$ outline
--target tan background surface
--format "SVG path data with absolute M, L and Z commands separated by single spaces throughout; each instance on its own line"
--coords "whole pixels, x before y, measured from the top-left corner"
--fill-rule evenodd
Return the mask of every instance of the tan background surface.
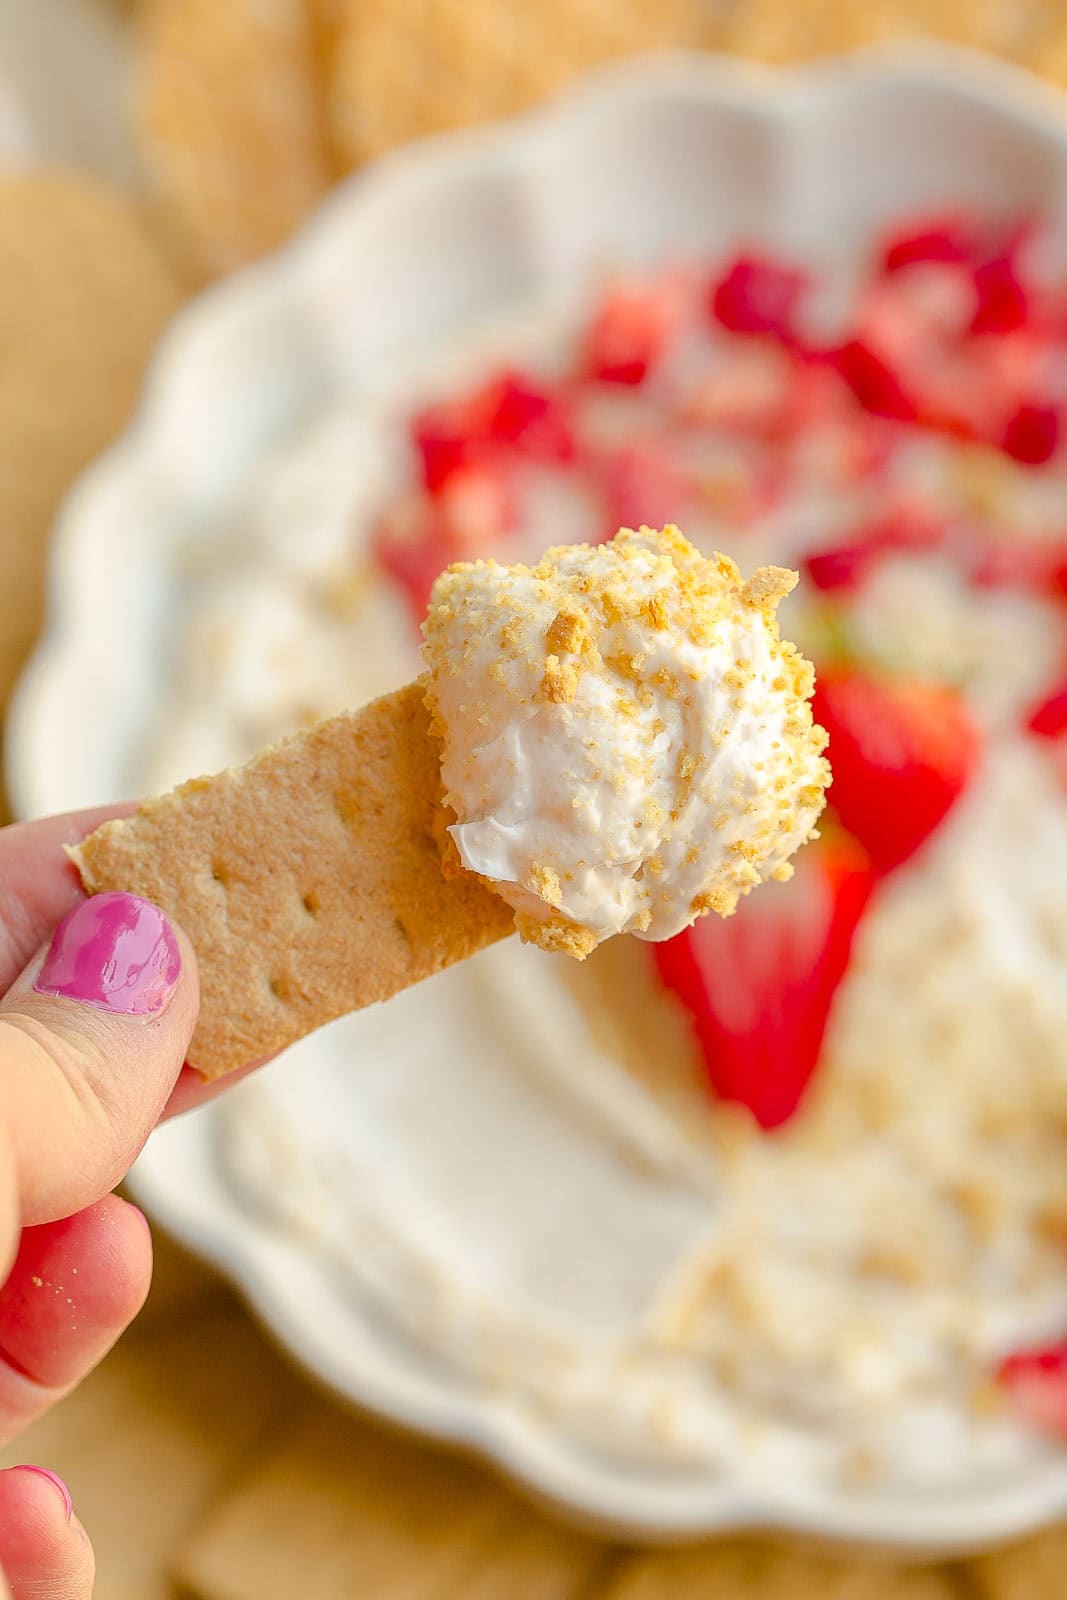
M 854 1557 L 806 1553 L 759 1540 L 734 1541 L 683 1552 L 644 1555 L 571 1531 L 534 1509 L 480 1468 L 388 1433 L 335 1407 L 298 1376 L 219 1281 L 161 1239 L 155 1287 L 143 1316 L 91 1379 L 2 1458 L 45 1463 L 63 1474 L 98 1547 L 98 1600 L 324 1600 L 352 1595 L 371 1600 L 765 1600 L 964 1600 L 1056 1600 L 1067 1595 L 1067 1530 L 1050 1533 L 1013 1551 L 961 1564 L 910 1570 Z M 112 436 L 129 410 L 154 339 L 183 292 L 180 278 L 134 205 L 89 182 L 58 177 L 0 179 L 0 473 L 5 509 L 0 534 L 6 589 L 0 615 L 0 705 L 39 620 L 42 558 L 53 513 L 71 476 Z M 803 6 L 796 0 L 710 5 L 722 43 L 777 58 L 912 26 L 932 9 L 871 0 Z M 1067 9 L 1057 0 L 936 7 L 942 31 L 975 36 L 1028 60 L 1037 54 L 1055 75 L 1067 70 Z M 249 0 L 217 0 L 216 14 L 256 10 Z M 275 0 L 258 14 L 291 12 L 299 0 Z M 153 0 L 160 14 L 174 11 L 174 0 Z

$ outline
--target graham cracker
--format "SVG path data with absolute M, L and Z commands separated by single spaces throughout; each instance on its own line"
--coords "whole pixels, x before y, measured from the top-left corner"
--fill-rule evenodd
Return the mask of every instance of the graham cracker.
M 138 133 L 142 156 L 160 218 L 171 241 L 194 277 L 211 277 L 230 270 L 283 241 L 326 190 L 331 174 L 322 136 L 315 27 L 304 0 L 152 0 L 141 7 L 136 23 L 135 77 Z
M 411 685 L 364 708 L 321 724 L 259 754 L 248 766 L 189 782 L 126 819 L 108 822 L 70 852 L 88 892 L 124 889 L 156 902 L 185 929 L 198 955 L 202 994 L 200 1019 L 190 1050 L 190 1063 L 208 1079 L 271 1054 L 346 1012 L 380 1001 L 487 946 L 512 931 L 511 909 L 470 873 L 444 874 L 440 845 L 443 822 L 438 748 L 432 739 L 421 687 Z
M 170 226 L 201 274 L 212 275 L 260 253 L 289 233 L 333 178 L 397 143 L 425 133 L 505 116 L 536 102 L 584 70 L 610 58 L 667 47 L 708 48 L 772 62 L 790 62 L 903 36 L 946 38 L 995 51 L 1060 82 L 1067 81 L 1067 15 L 1049 0 L 1016 0 L 1011 4 L 974 5 L 972 0 L 828 0 L 816 7 L 787 0 L 658 0 L 539 0 L 416 0 L 140 0 L 137 55 L 143 158 Z
M 35 640 L 42 617 L 49 534 L 58 506 L 76 476 L 124 425 L 137 397 L 145 365 L 161 330 L 181 302 L 180 284 L 128 198 L 98 180 L 54 171 L 19 171 L 0 173 L 0 482 L 3 486 L 0 555 L 4 576 L 0 628 L 0 713 L 4 709 L 18 673 Z
M 612 0 L 604 4 L 581 0 L 543 0 L 532 6 L 522 0 L 421 0 L 416 12 L 387 0 L 337 0 L 325 83 L 327 128 L 337 163 L 347 169 L 409 137 L 506 116 L 531 105 L 592 66 L 612 58 L 658 48 L 700 45 L 706 35 L 708 0 Z

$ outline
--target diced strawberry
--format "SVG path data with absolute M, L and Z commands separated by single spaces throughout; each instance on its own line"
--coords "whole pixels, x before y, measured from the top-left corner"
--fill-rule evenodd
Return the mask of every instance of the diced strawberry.
M 597 464 L 597 473 L 604 493 L 608 523 L 613 532 L 618 527 L 639 528 L 642 524 L 660 528 L 666 523 L 684 520 L 684 513 L 691 494 L 689 480 L 664 450 L 653 442 L 636 444 L 603 456 Z
M 587 335 L 586 368 L 592 377 L 601 381 L 633 386 L 643 383 L 652 367 L 662 359 L 672 338 L 680 328 L 684 313 L 684 305 L 677 282 L 663 278 L 616 285 L 606 294 L 594 316 Z
M 1059 441 L 1060 425 L 1058 411 L 1053 406 L 1034 404 L 1021 404 L 1006 423 L 1000 443 L 1004 451 L 1022 464 L 1033 466 L 1044 465 L 1055 454 Z
M 1028 294 L 1019 276 L 1014 258 L 1005 252 L 979 263 L 974 269 L 974 281 L 978 302 L 970 328 L 971 334 L 1004 334 L 1013 332 L 1024 326 L 1028 319 L 1030 309 Z
M 802 564 L 805 575 L 816 588 L 823 592 L 848 591 L 856 589 L 868 575 L 872 567 L 882 554 L 877 548 L 860 543 L 845 543 L 812 553 L 805 557 Z
M 1030 731 L 1045 739 L 1058 739 L 1067 733 L 1067 685 L 1058 689 L 1034 708 L 1027 719 L 1027 726 Z
M 451 474 L 474 459 L 483 436 L 484 416 L 477 397 L 473 396 L 431 404 L 416 412 L 410 423 L 411 438 L 421 458 L 423 483 L 431 493 L 436 492 Z
M 507 370 L 489 384 L 482 393 L 487 438 L 501 444 L 516 447 L 523 455 L 533 459 L 559 463 L 573 458 L 575 443 L 566 408 L 559 394 L 518 370 Z
M 1009 1397 L 1015 1410 L 1029 1425 L 1042 1432 L 1067 1440 L 1067 1339 L 1059 1343 L 1014 1353 L 1002 1360 L 997 1370 L 997 1381 Z
M 885 873 L 901 864 L 934 832 L 963 792 L 978 762 L 979 736 L 961 698 L 950 689 L 919 681 L 878 679 L 852 668 L 826 670 L 818 676 L 814 714 L 830 735 L 828 754 L 833 773 L 832 801 L 836 814 L 867 850 L 877 868 Z
M 1067 549 L 1060 543 L 1056 548 L 1046 574 L 1046 591 L 1054 598 L 1062 602 L 1067 600 Z
M 855 588 L 862 582 L 876 562 L 886 555 L 896 552 L 929 550 L 939 544 L 945 529 L 945 521 L 921 506 L 900 506 L 876 521 L 856 531 L 848 541 L 808 554 L 803 563 L 806 574 L 816 587 L 824 591 Z
M 711 1084 L 718 1097 L 746 1105 L 763 1129 L 779 1127 L 794 1114 L 817 1065 L 833 998 L 848 964 L 852 940 L 876 878 L 864 851 L 844 834 L 836 834 L 801 852 L 789 883 L 768 885 L 744 900 L 733 917 L 703 916 L 679 937 L 653 947 L 661 979 L 692 1015 Z
M 416 412 L 410 423 L 411 438 L 421 457 L 423 482 L 430 493 L 438 493 L 452 474 L 485 462 L 487 458 L 509 450 L 532 459 L 562 462 L 574 455 L 574 442 L 566 409 L 560 396 L 519 371 L 507 369 L 467 395 L 434 403 Z
M 929 263 L 957 264 L 968 261 L 973 253 L 975 240 L 971 228 L 958 217 L 929 218 L 912 224 L 905 230 L 891 235 L 884 244 L 882 263 L 884 272 L 892 274 L 910 266 Z
M 917 408 L 898 376 L 869 345 L 858 339 L 848 341 L 830 357 L 861 406 L 873 414 L 897 421 L 914 422 L 917 418 Z
M 791 342 L 796 338 L 795 317 L 808 280 L 807 275 L 791 267 L 757 256 L 740 256 L 729 266 L 724 275 L 713 283 L 709 292 L 709 308 L 713 319 L 731 332 L 746 335 L 764 335 Z

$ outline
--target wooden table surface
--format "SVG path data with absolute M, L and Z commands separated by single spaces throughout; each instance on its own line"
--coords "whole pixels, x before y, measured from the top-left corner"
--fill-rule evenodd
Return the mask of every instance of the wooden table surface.
M 40 1461 L 64 1475 L 98 1549 L 98 1600 L 283 1600 L 453 1600 L 736 1600 L 950 1600 L 1054 1600 L 1067 1594 L 1067 1529 L 1050 1532 L 1013 1550 L 961 1564 L 910 1569 L 846 1555 L 815 1554 L 752 1538 L 659 1554 L 627 1550 L 566 1527 L 535 1509 L 479 1467 L 386 1431 L 335 1406 L 297 1374 L 218 1279 L 158 1237 L 156 1280 L 147 1307 L 135 1326 L 81 1389 L 4 1454 L 3 1461 Z M 39 617 L 41 563 L 53 512 L 66 483 L 123 422 L 156 336 L 180 298 L 182 288 L 130 205 L 85 180 L 7 178 L 0 180 L 0 473 L 5 503 L 0 545 L 7 583 L 0 615 L 0 704 Z

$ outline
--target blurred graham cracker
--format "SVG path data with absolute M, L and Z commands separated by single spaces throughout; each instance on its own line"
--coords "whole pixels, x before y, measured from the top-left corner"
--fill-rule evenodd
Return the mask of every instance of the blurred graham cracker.
M 705 47 L 774 62 L 787 62 L 905 36 L 944 38 L 990 49 L 1061 82 L 1067 82 L 1067 11 L 1044 0 L 978 5 L 971 0 L 826 0 L 814 6 L 787 0 L 505 0 L 141 0 L 137 50 L 144 160 L 168 228 L 201 274 L 212 275 L 252 258 L 287 236 L 335 177 L 403 140 L 520 111 L 602 60 L 664 47 Z
M 3 487 L 0 552 L 4 575 L 4 601 L 0 630 L 0 712 L 40 626 L 48 536 L 58 505 L 75 475 L 108 443 L 126 420 L 136 398 L 146 362 L 157 337 L 180 301 L 179 283 L 128 200 L 97 181 L 56 172 L 0 173 L 0 481 Z
M 402 139 L 503 115 L 527 106 L 583 69 L 614 56 L 656 47 L 700 43 L 708 8 L 705 0 L 522 0 L 224 0 L 143 0 L 136 36 L 139 127 L 145 167 L 163 217 L 185 256 L 203 276 L 215 275 L 253 258 L 287 236 L 335 177 Z
M 662 1553 L 634 1556 L 623 1568 L 615 1584 L 604 1587 L 601 1600 L 763 1600 L 881 1600 L 959 1600 L 960 1590 L 949 1571 L 937 1568 L 911 1568 L 848 1552 L 827 1553 L 768 1539 L 742 1538 Z
M 357 1596 L 369 1600 L 588 1600 L 604 1591 L 593 1582 L 609 1560 L 607 1546 L 556 1524 L 526 1506 L 479 1467 L 394 1435 L 317 1401 L 307 1407 L 299 1429 L 259 1463 L 193 1534 L 178 1555 L 174 1576 L 182 1591 L 210 1600 L 331 1600 Z
M 440 843 L 443 821 L 438 748 L 430 736 L 422 689 L 414 684 L 359 711 L 325 722 L 262 753 L 245 767 L 194 780 L 124 820 L 107 823 L 71 852 L 88 890 L 128 890 L 158 903 L 186 929 L 200 965 L 201 1011 L 188 1059 L 207 1078 L 276 1052 L 326 1022 L 389 996 L 492 943 L 512 930 L 512 912 L 472 874 L 442 872 Z
M 1061 1525 L 1018 1545 L 983 1556 L 970 1563 L 968 1569 L 971 1585 L 968 1593 L 976 1600 L 1058 1600 L 1067 1593 L 1067 1525 Z
M 140 1319 L 95 1371 L 0 1454 L 0 1466 L 31 1460 L 46 1460 L 69 1484 L 79 1516 L 92 1531 L 97 1567 L 94 1600 L 176 1600 L 165 1575 L 168 1556 L 232 1489 L 235 1482 L 300 1418 L 310 1402 L 306 1387 L 240 1307 L 220 1290 L 215 1298 L 175 1306 L 144 1328 Z
M 332 177 L 320 125 L 315 33 L 305 0 L 147 0 L 138 11 L 135 35 L 137 70 L 137 120 L 146 171 L 163 225 L 186 266 L 202 277 L 226 272 L 284 240 L 324 191 Z
M 417 4 L 341 0 L 327 70 L 327 122 L 336 159 L 347 169 L 406 138 L 501 117 L 530 106 L 587 68 L 615 57 L 670 46 L 698 45 L 705 40 L 710 4 L 702 0 L 541 0 L 537 5 L 511 0 L 422 0 Z

